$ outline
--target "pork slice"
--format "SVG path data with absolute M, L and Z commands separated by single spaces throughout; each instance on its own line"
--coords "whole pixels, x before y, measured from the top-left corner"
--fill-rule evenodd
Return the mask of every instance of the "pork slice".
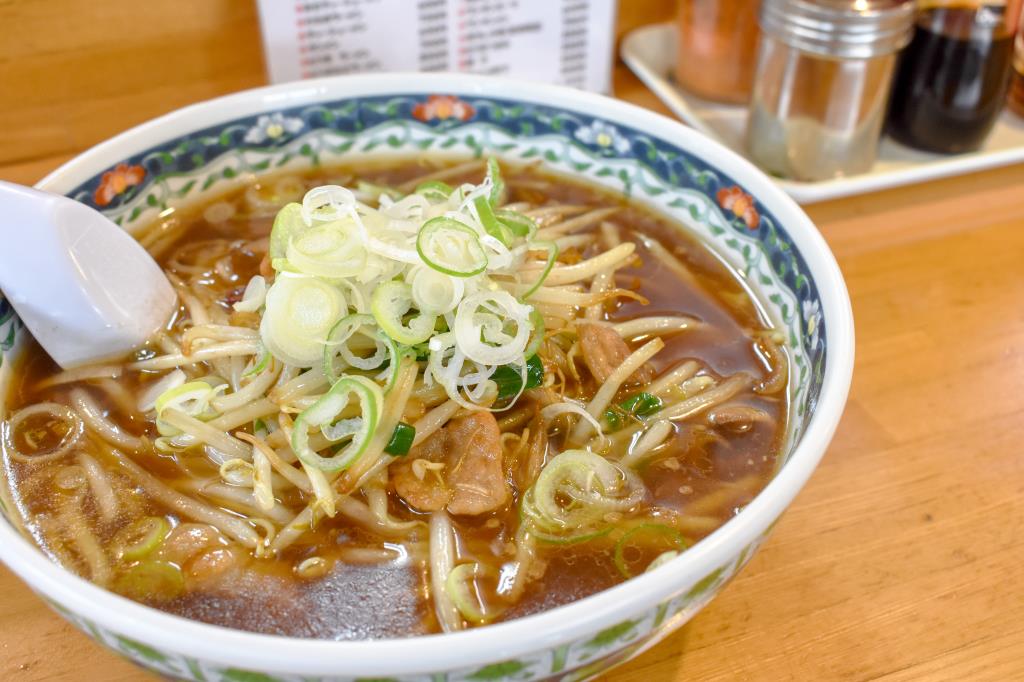
M 591 373 L 598 382 L 603 384 L 617 367 L 621 365 L 631 354 L 629 347 L 619 334 L 612 328 L 602 324 L 586 323 L 580 322 L 578 326 L 580 346 L 584 362 Z M 634 372 L 626 381 L 627 384 L 644 384 L 650 382 L 653 377 L 653 368 L 646 364 Z
M 453 492 L 444 477 L 446 472 L 428 469 L 418 472 L 424 474 L 421 479 L 413 463 L 421 459 L 433 463 L 444 463 L 447 451 L 447 430 L 442 428 L 411 449 L 409 453 L 400 461 L 393 464 L 390 468 L 391 481 L 397 494 L 416 511 L 431 512 L 442 510 L 451 500 Z
M 447 507 L 452 514 L 477 515 L 497 510 L 507 504 L 511 493 L 509 485 L 504 476 L 500 432 L 496 419 L 490 412 L 476 412 L 470 415 L 452 420 L 446 427 L 448 450 L 445 477 L 454 493 Z

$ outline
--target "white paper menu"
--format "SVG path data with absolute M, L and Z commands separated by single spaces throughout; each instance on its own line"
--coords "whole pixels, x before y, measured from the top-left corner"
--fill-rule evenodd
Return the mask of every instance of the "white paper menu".
M 381 71 L 449 71 L 501 75 L 565 85 L 601 92 L 610 91 L 616 0 L 258 0 L 265 53 L 272 83 L 329 75 Z

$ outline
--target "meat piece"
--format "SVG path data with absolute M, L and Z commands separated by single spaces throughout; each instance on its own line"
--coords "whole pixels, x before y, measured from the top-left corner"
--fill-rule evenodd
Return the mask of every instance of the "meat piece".
M 545 461 L 548 443 L 546 422 L 537 414 L 528 426 L 529 435 L 525 448 L 520 450 L 519 459 L 513 470 L 513 477 L 518 490 L 525 491 L 535 482 Z
M 259 274 L 263 276 L 268 282 L 268 288 L 270 285 L 270 280 L 276 275 L 272 265 L 270 256 L 268 251 L 261 260 L 259 266 Z
M 495 510 L 505 505 L 509 498 L 510 491 L 503 473 L 500 431 L 493 415 L 488 412 L 476 412 L 468 416 L 453 420 L 445 429 L 447 433 L 448 457 L 445 476 L 454 493 L 447 509 L 454 514 L 478 515 Z
M 207 550 L 194 557 L 185 565 L 184 570 L 190 581 L 190 587 L 197 587 L 202 584 L 218 581 L 236 572 L 244 564 L 244 555 L 238 550 L 231 547 L 221 547 Z
M 157 551 L 157 558 L 171 562 L 181 566 L 188 562 L 193 557 L 205 550 L 212 548 L 225 546 L 227 542 L 217 529 L 206 524 L 194 523 L 181 523 L 172 530 Z
M 411 450 L 402 461 L 396 463 L 390 468 L 391 480 L 398 495 L 416 510 L 424 512 L 434 512 L 445 508 L 451 500 L 452 492 L 443 476 L 444 472 L 439 477 L 436 471 L 432 471 L 415 464 L 417 460 L 424 460 L 435 463 L 445 463 L 447 446 L 447 432 L 442 428 L 437 431 Z
M 493 511 L 505 505 L 510 497 L 510 490 L 503 473 L 499 428 L 493 415 L 488 412 L 478 412 L 455 419 L 413 449 L 405 459 L 391 467 L 393 485 L 396 493 L 417 511 L 431 512 L 446 508 L 453 514 L 476 515 Z M 422 464 L 416 464 L 417 460 L 445 464 L 439 474 Z
M 614 329 L 606 325 L 580 322 L 578 326 L 580 346 L 584 361 L 589 370 L 598 382 L 603 384 L 617 367 L 622 364 L 631 353 L 627 344 Z M 633 373 L 625 383 L 648 383 L 653 377 L 653 369 L 646 364 Z

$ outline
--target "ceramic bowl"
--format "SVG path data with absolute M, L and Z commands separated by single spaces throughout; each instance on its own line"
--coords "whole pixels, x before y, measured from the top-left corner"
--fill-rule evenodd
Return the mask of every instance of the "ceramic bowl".
M 672 120 L 620 101 L 569 89 L 478 77 L 416 74 L 345 77 L 260 88 L 191 106 L 130 130 L 76 157 L 39 183 L 39 188 L 68 195 L 98 208 L 130 231 L 167 208 L 195 201 L 257 174 L 380 155 L 496 156 L 512 162 L 538 160 L 555 172 L 570 174 L 630 196 L 686 226 L 740 273 L 785 336 L 792 361 L 790 386 L 791 422 L 782 464 L 772 482 L 732 520 L 671 563 L 592 597 L 534 616 L 460 633 L 388 640 L 345 642 L 299 640 L 234 631 L 171 616 L 110 594 L 51 563 L 20 531 L 15 509 L 7 499 L 0 525 L 0 558 L 55 610 L 104 646 L 161 675 L 200 682 L 258 682 L 373 679 L 439 681 L 476 680 L 583 679 L 637 654 L 691 618 L 745 565 L 813 471 L 828 444 L 844 407 L 851 377 L 854 347 L 851 308 L 842 276 L 824 240 L 801 209 L 756 168 L 731 151 Z M 0 301 L 0 341 L 5 358 L 0 370 L 0 389 L 4 389 L 25 335 L 8 306 Z

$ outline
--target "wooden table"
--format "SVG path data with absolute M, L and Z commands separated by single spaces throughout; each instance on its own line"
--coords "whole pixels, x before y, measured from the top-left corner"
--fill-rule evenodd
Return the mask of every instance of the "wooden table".
M 750 566 L 704 611 L 666 642 L 606 677 L 615 681 L 726 680 L 1024 679 L 1024 201 L 1024 164 L 999 170 L 811 206 L 808 211 L 827 238 L 845 274 L 853 301 L 858 343 L 854 383 L 846 413 L 824 462 Z M 264 82 L 256 22 L 251 3 L 235 0 L 190 0 L 140 3 L 133 16 L 117 0 L 0 1 L 0 178 L 29 184 L 84 147 L 146 118 L 195 100 Z M 0 567 L 0 680 L 147 680 L 151 677 L 99 648 L 43 606 L 20 582 Z M 651 0 L 621 2 L 620 30 L 666 16 L 665 3 Z M 615 77 L 616 95 L 667 114 L 665 108 L 620 64 Z M 70 16 L 76 20 L 53 23 L 52 16 Z

